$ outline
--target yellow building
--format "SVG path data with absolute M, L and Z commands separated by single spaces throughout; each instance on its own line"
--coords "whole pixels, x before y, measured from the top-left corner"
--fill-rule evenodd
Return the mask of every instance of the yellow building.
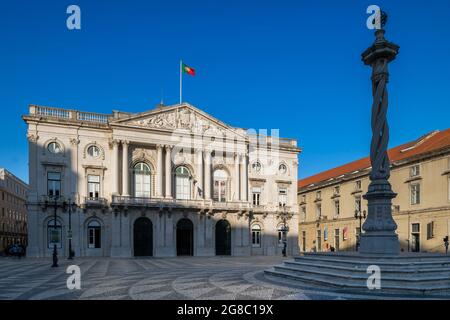
M 391 176 L 389 180 L 393 189 L 398 195 L 393 201 L 393 216 L 398 226 L 397 231 L 402 251 L 445 252 L 443 238 L 450 234 L 450 129 L 443 131 L 435 131 L 406 144 L 390 149 L 388 153 L 391 164 Z M 364 158 L 298 181 L 298 200 L 300 209 L 299 230 L 299 243 L 301 252 L 341 250 L 353 251 L 357 249 L 360 221 L 354 217 L 356 212 L 363 216 L 367 211 L 367 201 L 362 198 L 367 191 L 369 183 L 370 159 Z

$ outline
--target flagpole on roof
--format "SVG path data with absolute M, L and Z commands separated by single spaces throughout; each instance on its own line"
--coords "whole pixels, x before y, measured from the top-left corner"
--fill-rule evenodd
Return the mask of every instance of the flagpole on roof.
M 182 101 L 182 60 L 180 60 L 180 66 L 179 70 L 180 74 L 180 102 L 179 102 L 181 105 Z

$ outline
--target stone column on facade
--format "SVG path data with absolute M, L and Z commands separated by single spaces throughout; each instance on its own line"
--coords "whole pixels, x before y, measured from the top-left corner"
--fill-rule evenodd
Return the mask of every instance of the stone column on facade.
M 197 187 L 200 192 L 198 192 L 200 198 L 204 198 L 204 192 L 203 173 L 203 151 L 200 149 L 198 149 L 197 152 Z
M 156 196 L 159 197 L 163 197 L 163 149 L 162 145 L 157 145 L 157 173 L 156 177 L 157 179 L 156 192 Z
M 165 154 L 165 178 L 166 176 L 165 185 L 165 197 L 168 198 L 172 198 L 172 150 L 173 146 L 167 145 L 169 146 L 165 146 L 166 153 Z
M 130 195 L 129 190 L 129 157 L 128 153 L 129 149 L 129 143 L 128 141 L 124 141 L 122 142 L 123 150 L 122 173 L 122 184 L 123 182 L 122 191 L 122 195 L 124 196 L 128 196 Z
M 240 158 L 241 156 L 240 155 L 236 153 L 235 156 L 235 174 L 234 172 L 235 186 L 234 199 L 235 201 L 239 201 L 240 199 Z
M 38 199 L 38 178 L 37 180 L 38 172 L 38 138 L 37 133 L 29 133 L 28 136 L 30 161 L 29 162 L 29 183 L 30 189 L 28 195 L 28 202 L 36 202 Z
M 111 169 L 113 181 L 112 182 L 112 195 L 118 195 L 119 193 L 119 144 L 117 140 L 113 140 L 112 145 L 113 149 L 112 160 L 112 169 Z
M 206 150 L 205 153 L 205 182 L 204 180 L 205 188 L 205 199 L 209 200 L 210 198 L 211 200 L 211 169 L 212 163 L 211 152 L 210 150 Z
M 241 178 L 241 200 L 244 201 L 248 201 L 247 195 L 248 193 L 248 159 L 247 155 L 242 155 Z

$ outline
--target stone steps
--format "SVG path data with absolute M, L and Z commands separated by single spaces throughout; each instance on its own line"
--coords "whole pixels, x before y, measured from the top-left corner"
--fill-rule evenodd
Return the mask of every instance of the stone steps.
M 384 295 L 450 297 L 450 257 L 440 255 L 425 255 L 421 254 L 400 256 L 366 256 L 355 253 L 310 253 L 298 257 L 265 271 L 265 276 L 272 281 L 277 281 L 296 286 L 332 291 L 371 295 L 375 294 Z M 367 272 L 367 266 L 376 265 L 380 267 L 381 273 L 381 290 L 368 290 L 367 285 L 367 279 L 371 276 Z

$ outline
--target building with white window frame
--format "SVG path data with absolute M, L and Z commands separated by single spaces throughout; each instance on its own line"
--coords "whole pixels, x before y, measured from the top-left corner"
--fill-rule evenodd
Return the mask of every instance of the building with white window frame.
M 287 250 L 289 255 L 299 253 L 298 242 L 297 171 L 299 150 L 296 140 L 265 135 L 229 126 L 188 103 L 169 106 L 160 105 L 149 111 L 137 114 L 115 111 L 109 115 L 31 105 L 29 114 L 23 117 L 28 126 L 30 191 L 28 196 L 29 246 L 26 254 L 35 257 L 50 257 L 55 243 L 59 247 L 60 255 L 68 255 L 69 219 L 67 210 L 58 209 L 55 232 L 53 208 L 44 205 L 57 196 L 58 202 L 75 202 L 78 208 L 72 212 L 72 247 L 76 256 L 102 256 L 121 257 L 144 256 L 168 257 L 180 255 L 206 256 L 223 255 L 243 256 L 248 255 L 281 255 L 282 246 L 279 242 L 280 219 L 279 213 L 286 210 L 290 213 Z

